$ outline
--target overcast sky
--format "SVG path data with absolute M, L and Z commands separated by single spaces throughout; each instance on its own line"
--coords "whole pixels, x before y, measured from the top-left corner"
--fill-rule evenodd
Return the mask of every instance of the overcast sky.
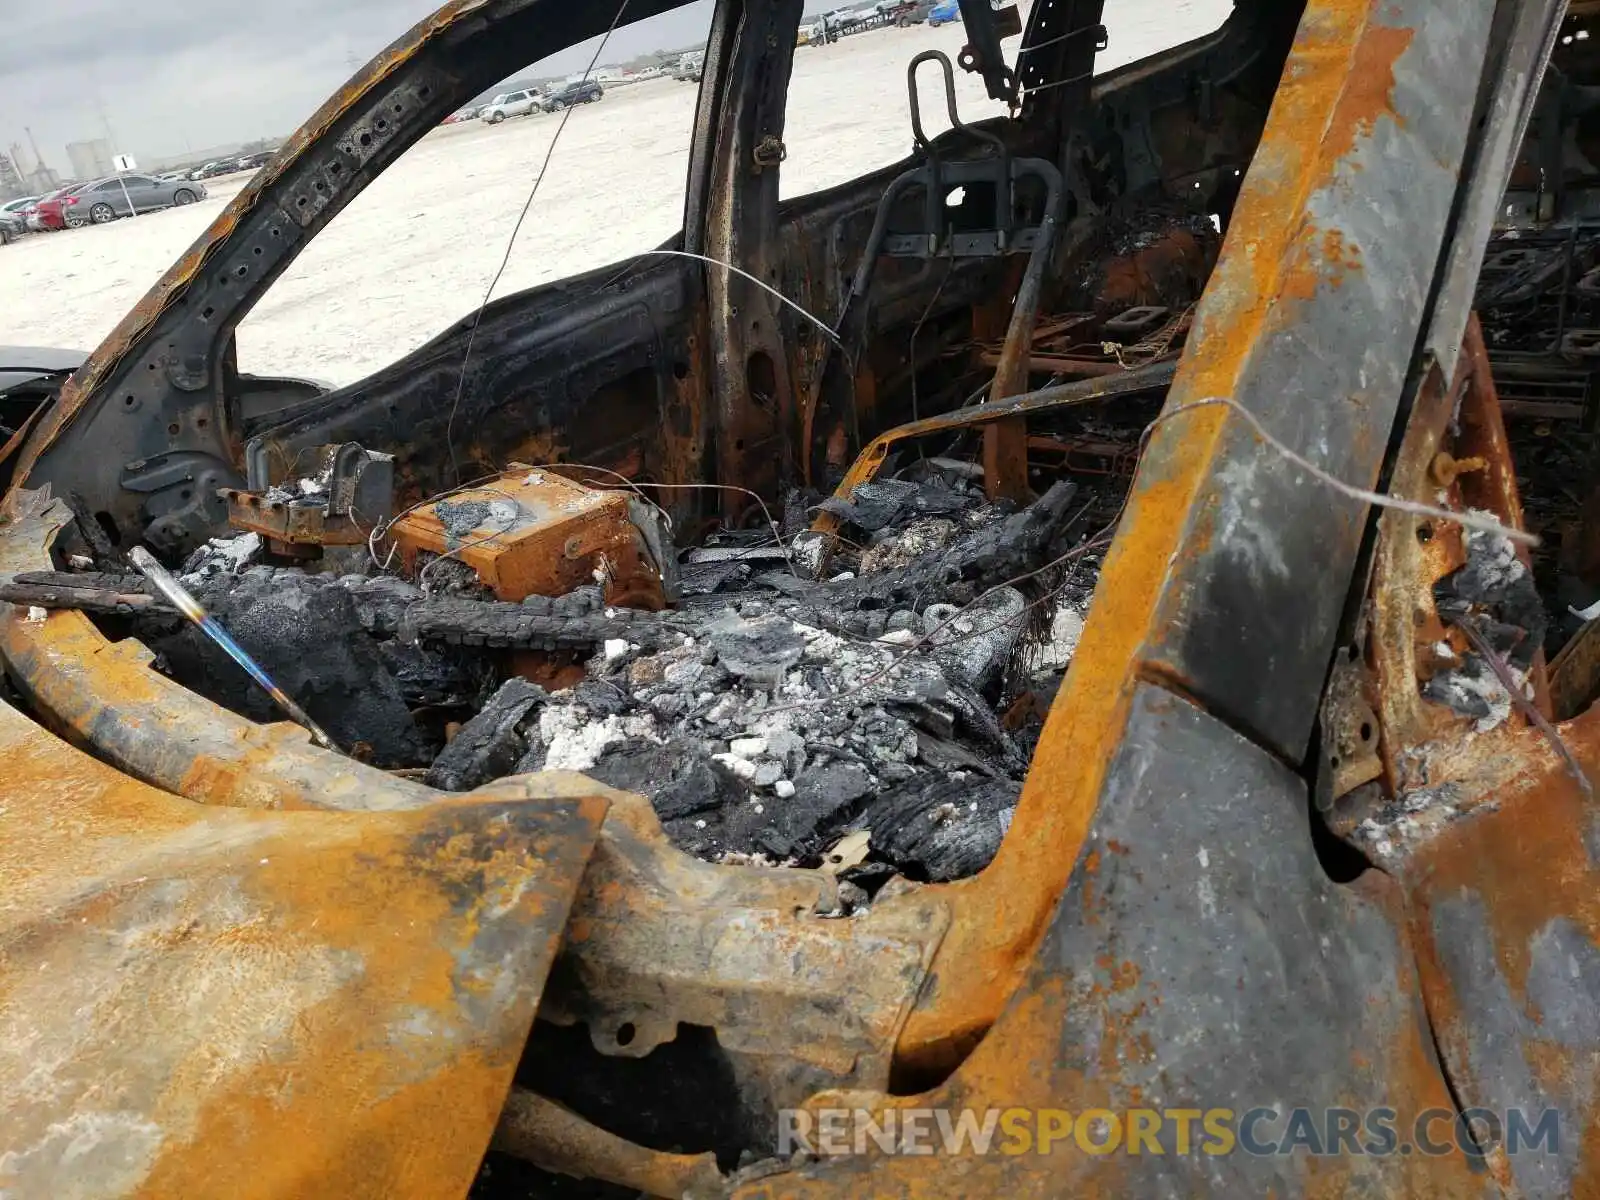
M 362 63 L 438 6 L 434 0 L 0 0 L 0 150 L 25 140 L 24 128 L 30 127 L 49 166 L 67 172 L 66 142 L 106 135 L 99 107 L 102 102 L 120 151 L 160 158 L 292 132 L 352 72 L 351 61 Z M 698 0 L 680 10 L 617 31 L 602 61 L 622 61 L 658 48 L 672 48 L 702 40 L 709 26 L 712 0 Z M 552 74 L 582 70 L 593 53 L 593 43 L 557 55 L 545 66 Z

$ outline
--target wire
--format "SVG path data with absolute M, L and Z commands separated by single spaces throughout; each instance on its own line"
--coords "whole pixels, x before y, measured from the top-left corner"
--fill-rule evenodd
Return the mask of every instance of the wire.
M 378 562 L 374 543 L 378 539 L 387 535 L 394 525 L 408 515 L 430 505 L 502 478 L 502 472 L 482 476 L 442 493 L 430 496 L 412 505 L 391 517 L 377 522 L 368 536 L 369 556 L 374 566 L 385 572 L 393 560 L 397 547 L 391 543 L 389 555 L 383 564 Z
M 1463 527 L 1504 537 L 1516 543 L 1537 547 L 1541 540 L 1535 535 L 1503 525 L 1491 517 L 1454 511 L 1356 487 L 1336 478 L 1275 438 L 1255 415 L 1235 400 L 1225 397 L 1209 397 L 1185 404 L 1171 412 L 1160 415 L 1146 429 L 1142 439 L 1144 445 L 1158 427 L 1185 414 L 1207 407 L 1226 407 L 1240 415 L 1269 447 L 1331 489 L 1351 499 L 1378 507 L 1457 524 Z
M 701 483 L 688 483 L 668 484 L 645 482 L 635 486 L 663 490 L 715 490 L 735 492 L 753 498 L 760 507 L 776 539 L 777 544 L 783 551 L 785 559 L 790 571 L 797 578 L 801 578 L 796 568 L 789 548 L 782 536 L 781 528 L 774 518 L 764 499 L 757 493 L 748 489 L 734 485 Z M 563 464 L 581 466 L 584 464 Z
M 568 106 L 546 152 L 545 157 L 507 242 L 501 262 L 485 292 L 483 300 L 474 315 L 447 424 L 446 438 L 454 477 L 459 483 L 459 468 L 453 438 L 454 423 L 463 395 L 476 337 L 484 313 L 508 266 L 517 239 L 543 182 L 558 144 L 576 107 Z M 623 0 L 582 77 L 587 82 L 628 7 L 629 0 Z
M 697 253 L 679 250 L 658 249 L 640 252 L 635 258 L 662 256 L 687 258 L 720 267 L 745 279 L 759 287 L 804 317 L 819 329 L 831 340 L 843 350 L 843 344 L 837 332 L 825 322 L 779 291 L 755 276 L 730 263 Z
M 1557 729 L 1528 698 L 1508 666 L 1469 620 L 1465 618 L 1453 623 L 1485 660 L 1507 694 L 1512 704 L 1543 734 L 1575 779 L 1586 800 L 1592 804 L 1595 799 L 1595 791 L 1586 772 Z
M 1093 26 L 1087 26 L 1036 44 L 1020 46 L 1018 52 L 1019 60 L 1022 55 L 1047 48 L 1068 41 L 1091 34 L 1099 35 L 1105 31 L 1105 26 L 1097 24 Z
M 669 532 L 675 532 L 675 525 L 669 513 L 658 503 L 646 495 L 635 481 L 612 469 L 592 464 L 562 461 L 535 469 L 560 474 L 554 468 L 563 467 L 595 472 L 614 477 L 635 493 L 642 502 L 650 506 L 661 516 Z

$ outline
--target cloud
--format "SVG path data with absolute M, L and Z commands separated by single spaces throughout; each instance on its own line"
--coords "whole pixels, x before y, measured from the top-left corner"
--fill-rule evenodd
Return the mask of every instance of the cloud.
M 49 0 L 7 15 L 0 45 L 0 146 L 25 141 L 24 128 L 31 129 L 49 165 L 66 170 L 65 143 L 105 136 L 107 119 L 119 148 L 150 159 L 290 133 L 360 65 L 436 8 L 430 0 L 69 0 Z M 649 50 L 676 46 L 703 38 L 710 21 L 711 0 L 698 0 L 682 9 L 619 30 L 608 44 L 604 61 L 622 61 Z M 593 43 L 554 56 L 544 67 L 552 73 L 582 70 L 593 52 Z

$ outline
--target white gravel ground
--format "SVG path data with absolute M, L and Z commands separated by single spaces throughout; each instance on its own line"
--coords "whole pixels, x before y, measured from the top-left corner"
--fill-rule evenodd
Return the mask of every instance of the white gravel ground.
M 239 362 L 244 371 L 302 376 L 339 384 L 355 381 L 421 344 L 480 303 L 561 117 L 536 115 L 491 127 L 477 122 L 440 128 L 429 135 L 336 218 L 262 300 L 239 329 Z M 610 91 L 602 103 L 573 110 L 497 295 L 614 262 L 667 240 L 680 226 L 695 87 L 660 80 Z M 207 201 L 110 225 L 32 237 L 0 250 L 0 343 L 93 348 L 246 182 L 239 176 L 212 181 Z M 790 99 L 782 193 L 788 198 L 831 186 L 903 157 L 910 149 L 904 66 L 918 51 L 938 47 L 955 56 L 964 42 L 960 25 L 880 31 L 798 51 Z M 1101 67 L 1118 65 L 1215 29 L 1231 8 L 1231 0 L 1122 0 L 1110 6 L 1111 47 Z M 976 77 L 957 72 L 963 120 L 997 113 Z M 947 126 L 933 68 L 924 68 L 925 122 L 931 134 Z

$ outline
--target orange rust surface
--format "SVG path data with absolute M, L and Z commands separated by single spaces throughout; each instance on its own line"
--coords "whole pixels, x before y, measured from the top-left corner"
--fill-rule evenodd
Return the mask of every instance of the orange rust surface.
M 589 488 L 548 470 L 518 466 L 494 482 L 419 507 L 396 520 L 387 535 L 395 542 L 405 571 L 414 577 L 425 562 L 422 555 L 447 556 L 468 565 L 500 600 L 519 602 L 530 596 L 561 596 L 603 578 L 607 602 L 659 610 L 665 603 L 660 576 L 641 554 L 639 533 L 630 520 L 626 494 Z M 485 505 L 485 516 L 472 531 L 451 537 L 438 513 L 445 504 L 457 509 L 464 504 Z
M 0 1122 L 8 1154 L 0 1158 L 0 1188 L 21 1195 L 172 1196 L 329 1196 L 462 1195 L 475 1176 L 533 1019 L 533 1007 L 606 805 L 599 798 L 567 801 L 554 821 L 526 820 L 513 802 L 461 798 L 424 811 L 385 813 L 271 813 L 200 806 L 139 783 L 65 746 L 21 714 L 0 704 L 0 875 L 6 882 L 0 929 Z
M 1088 625 L 1036 753 L 1011 830 L 993 864 L 977 878 L 950 887 L 958 902 L 954 919 L 935 963 L 935 975 L 900 1038 L 901 1059 L 932 1068 L 952 1062 L 954 1048 L 986 1031 L 1012 993 L 1076 861 L 1142 665 L 1173 558 L 1206 544 L 1208 515 L 1195 510 L 1229 418 L 1214 405 L 1163 427 L 1153 437 L 1121 529 L 1101 575 Z M 1303 204 L 1314 191 L 1331 184 L 1341 163 L 1379 119 L 1392 115 L 1393 64 L 1411 43 L 1411 32 L 1371 24 L 1372 6 L 1362 0 L 1321 0 L 1308 7 L 1216 271 L 1199 309 L 1168 408 L 1196 399 L 1230 394 L 1270 320 L 1293 321 L 1292 301 L 1312 296 L 1322 275 L 1322 239 L 1308 239 Z
M 1131 964 L 1108 959 L 1096 966 L 1103 981 L 1075 986 L 1058 974 L 1015 1000 L 992 1036 L 946 1086 L 917 1097 L 838 1093 L 817 1095 L 808 1107 L 863 1108 L 873 1113 L 930 1107 L 951 1112 L 1023 1109 L 1064 1111 L 1074 1118 L 1094 1109 L 1125 1115 L 1130 1107 L 1232 1109 L 1236 1117 L 1256 1106 L 1293 1106 L 1286 1098 L 1227 1094 L 1212 1096 L 1131 1096 L 1117 1081 L 1117 1064 L 1149 1055 L 1151 1049 L 1135 1027 L 1140 1006 L 1158 1008 L 1163 1000 Z M 831 1160 L 746 1185 L 734 1193 L 741 1200 L 819 1200 L 845 1195 L 911 1197 L 1088 1197 L 1114 1200 L 1157 1193 L 1139 1158 L 1126 1153 L 1088 1155 L 1069 1135 L 1042 1153 L 1035 1143 L 1022 1153 L 956 1154 L 883 1156 L 867 1145 L 869 1153 Z M 1448 1200 L 1497 1200 L 1501 1193 L 1457 1152 L 1443 1156 L 1397 1155 L 1378 1165 L 1387 1174 L 1375 1179 L 1372 1161 L 1353 1155 L 1320 1159 L 1302 1154 L 1281 1160 L 1280 1169 L 1299 1185 L 1279 1194 L 1340 1198 L 1355 1195 L 1427 1196 Z M 1415 1119 L 1430 1109 L 1453 1110 L 1453 1099 L 1432 1055 L 1421 1020 L 1410 1020 L 1366 1048 L 1352 1067 L 1373 1072 L 1390 1084 L 1385 1103 L 1397 1110 L 1396 1130 L 1408 1130 Z M 1087 1006 L 1108 1015 L 1097 1078 L 1057 1065 L 1064 1011 Z M 1398 885 L 1375 874 L 1352 889 L 1367 903 L 1380 907 L 1404 940 L 1404 906 Z M 1403 943 L 1397 991 L 1415 996 L 1419 983 Z
M 1412 857 L 1409 898 L 1424 994 L 1442 1056 L 1466 1105 L 1473 1105 L 1481 1087 L 1496 1087 L 1501 1081 L 1476 1077 L 1472 1046 L 1488 1032 L 1477 1028 L 1442 963 L 1433 928 L 1434 904 L 1469 897 L 1480 900 L 1493 965 L 1507 987 L 1514 1015 L 1535 1031 L 1545 1020 L 1526 992 L 1532 945 L 1559 920 L 1600 948 L 1600 875 L 1584 844 L 1594 835 L 1596 816 L 1568 769 L 1532 731 L 1526 732 L 1520 748 L 1485 744 L 1480 754 L 1512 759 L 1522 787 L 1490 786 L 1464 798 L 1461 809 L 1473 813 L 1418 850 Z M 1576 1097 L 1578 1128 L 1562 1127 L 1563 1147 L 1574 1137 L 1581 1149 L 1571 1195 L 1591 1200 L 1600 1195 L 1600 1106 L 1593 1094 L 1593 1046 L 1566 1044 L 1534 1033 L 1525 1034 L 1518 1048 L 1547 1097 Z M 1600 712 L 1594 710 L 1559 727 L 1563 738 L 1592 780 L 1600 770 Z M 1501 1155 L 1500 1174 L 1510 1170 Z
M 1168 304 L 1195 294 L 1206 278 L 1210 265 L 1206 250 L 1193 233 L 1187 230 L 1175 230 L 1163 236 L 1153 244 L 1134 253 L 1107 261 L 1094 300 L 1095 312 L 1105 316 L 1111 316 L 1135 306 Z

